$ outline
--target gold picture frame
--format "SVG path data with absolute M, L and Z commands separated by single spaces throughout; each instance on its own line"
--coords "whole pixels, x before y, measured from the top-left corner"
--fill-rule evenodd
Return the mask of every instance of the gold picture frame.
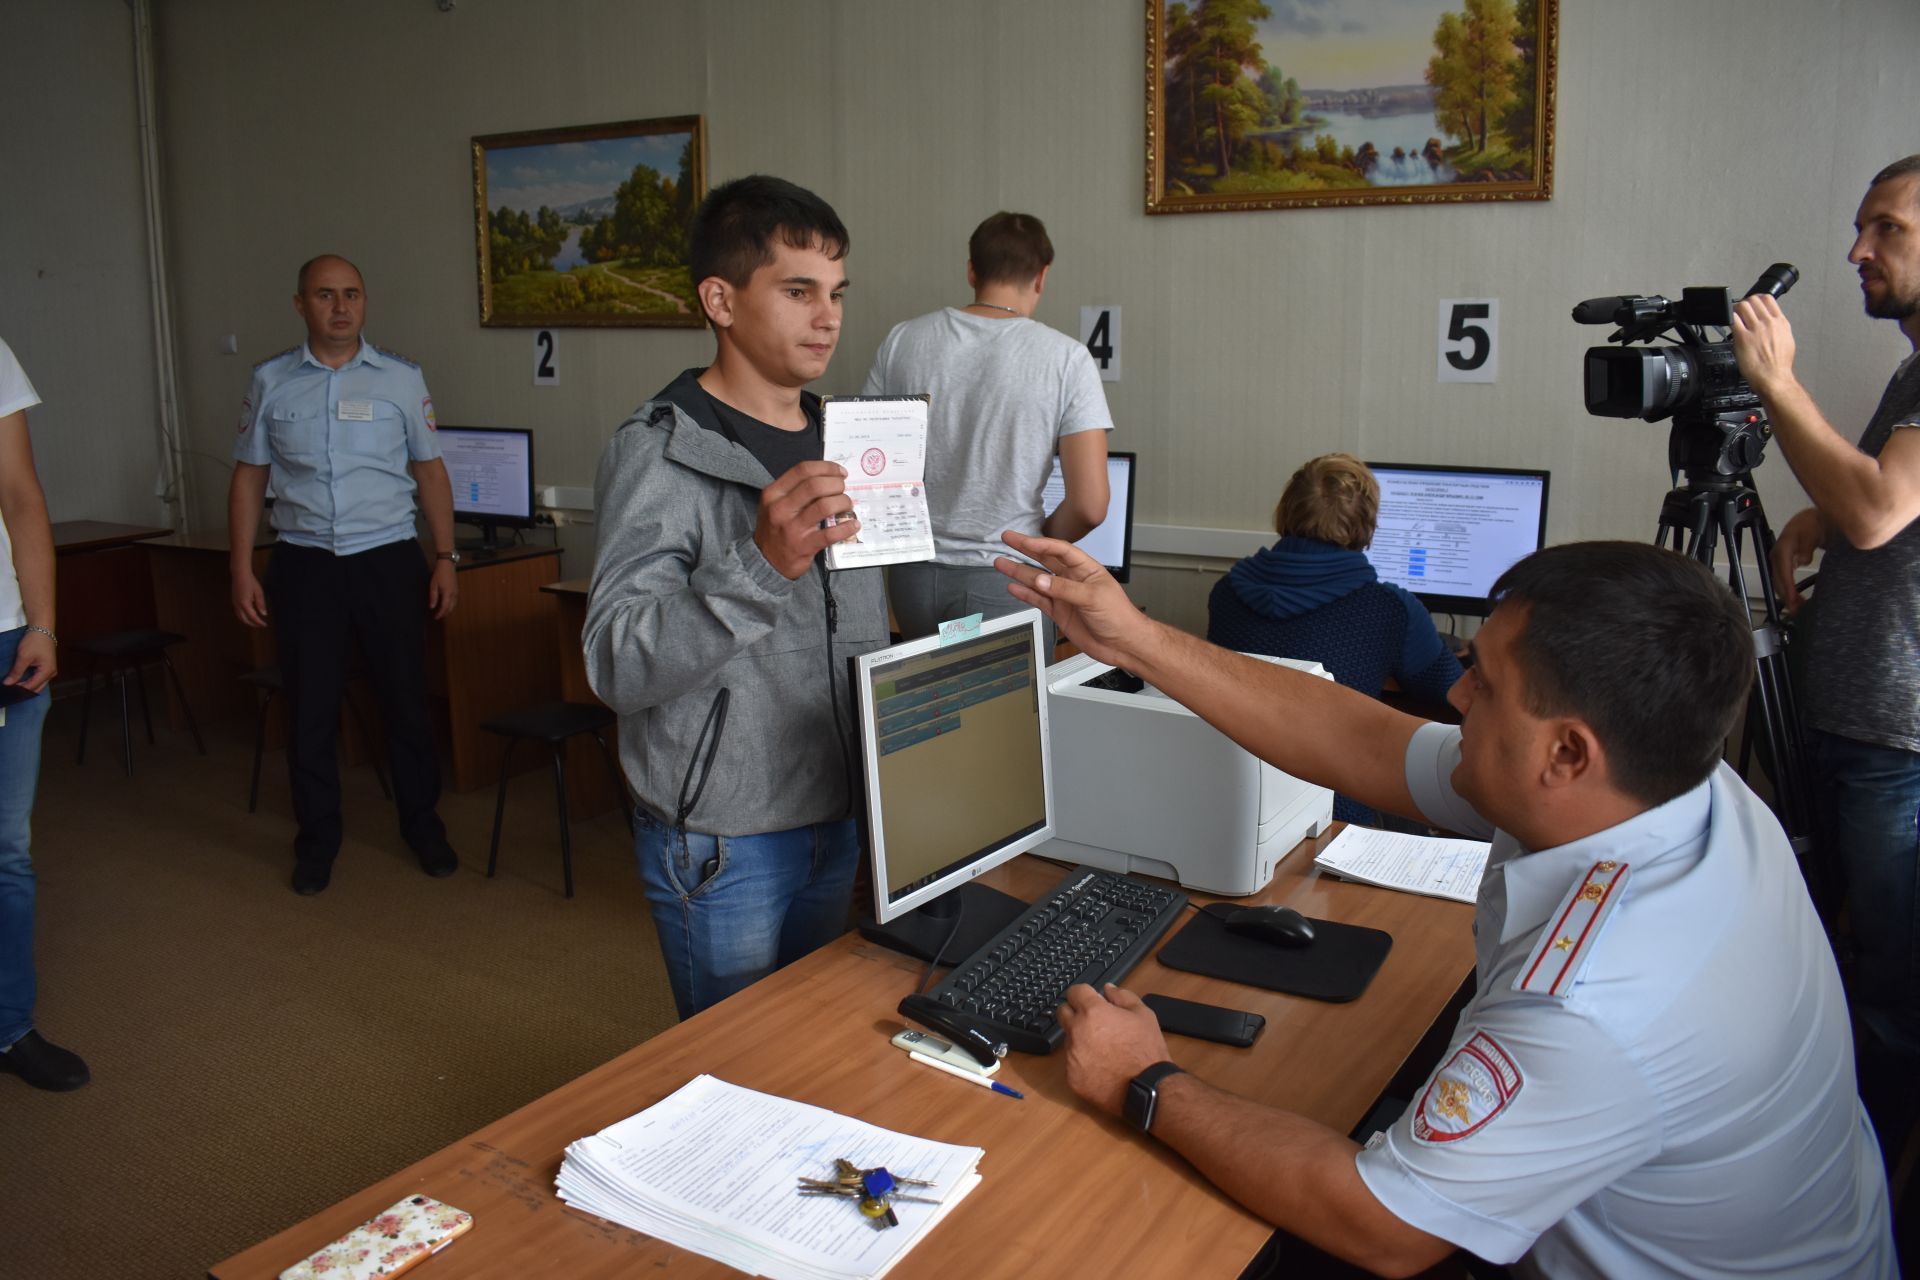
M 704 320 L 688 276 L 687 239 L 693 213 L 706 193 L 706 154 L 703 117 L 697 115 L 478 136 L 472 139 L 480 324 L 492 327 L 702 327 Z
M 1559 0 L 1332 0 L 1311 7 L 1251 0 L 1147 0 L 1146 209 L 1149 214 L 1551 199 Z

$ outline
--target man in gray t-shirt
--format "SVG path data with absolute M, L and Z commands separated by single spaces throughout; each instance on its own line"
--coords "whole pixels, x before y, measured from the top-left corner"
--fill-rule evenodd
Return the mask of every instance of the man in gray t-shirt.
M 1852 1001 L 1866 1032 L 1861 1041 L 1862 1086 L 1890 1161 L 1914 1121 L 1913 1080 L 1920 1080 L 1920 852 L 1915 815 L 1920 809 L 1920 430 L 1920 376 L 1920 356 L 1910 356 L 1895 373 L 1856 448 L 1835 432 L 1793 373 L 1793 334 L 1775 298 L 1754 296 L 1736 304 L 1733 344 L 1741 369 L 1765 403 L 1782 450 L 1815 505 L 1790 519 L 1777 541 L 1772 563 L 1789 611 L 1801 603 L 1792 572 L 1824 547 L 1800 704 L 1806 725 L 1816 804 L 1815 846 L 1844 873 L 1856 957 Z M 1858 268 L 1868 316 L 1896 320 L 1916 352 L 1920 352 L 1920 156 L 1915 154 L 1876 174 L 1860 207 L 1850 260 Z
M 889 598 L 902 633 L 909 638 L 930 634 L 944 621 L 978 612 L 990 617 L 1018 610 L 994 564 L 1004 530 L 1076 540 L 1104 521 L 1107 506 L 1106 433 L 1113 426 L 1093 358 L 1081 343 L 1032 319 L 1054 256 L 1044 225 L 1031 215 L 1000 212 L 983 221 L 970 238 L 967 279 L 976 299 L 964 307 L 951 307 L 898 324 L 881 344 L 863 390 L 866 395 L 932 395 L 926 475 L 935 550 L 935 561 L 893 566 L 888 573 Z M 1061 458 L 1066 497 L 1052 515 L 1043 518 L 1042 493 L 1056 450 Z

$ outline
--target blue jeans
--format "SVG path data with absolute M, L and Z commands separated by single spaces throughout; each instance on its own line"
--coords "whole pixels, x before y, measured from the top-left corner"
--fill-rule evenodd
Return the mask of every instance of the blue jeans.
M 1814 790 L 1816 847 L 1843 875 L 1855 952 L 1852 997 L 1855 1014 L 1883 1049 L 1920 1067 L 1920 847 L 1920 754 L 1810 730 L 1806 734 Z
M 0 728 L 0 1046 L 9 1046 L 32 1028 L 36 989 L 33 956 L 35 881 L 30 855 L 30 820 L 38 776 L 42 729 L 51 698 L 44 690 L 35 697 L 3 708 L 5 723 Z M 25 631 L 24 627 L 0 633 L 0 676 L 10 669 Z
M 636 815 L 635 852 L 680 1018 L 687 1018 L 840 936 L 845 931 L 860 844 L 856 823 L 847 820 L 747 836 L 721 837 L 678 831 L 642 809 Z

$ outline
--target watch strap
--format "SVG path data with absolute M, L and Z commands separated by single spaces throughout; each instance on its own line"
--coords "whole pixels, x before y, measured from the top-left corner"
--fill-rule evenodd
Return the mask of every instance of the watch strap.
M 1159 1083 L 1170 1075 L 1183 1073 L 1185 1069 L 1170 1061 L 1161 1061 L 1145 1069 L 1129 1082 L 1125 1103 L 1125 1117 L 1144 1133 L 1149 1133 L 1157 1108 Z

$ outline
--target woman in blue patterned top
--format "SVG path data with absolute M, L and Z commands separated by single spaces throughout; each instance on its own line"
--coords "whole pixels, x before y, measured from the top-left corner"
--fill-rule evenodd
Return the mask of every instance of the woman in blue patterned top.
M 1378 698 L 1388 674 L 1414 699 L 1442 704 L 1462 670 L 1421 603 L 1405 589 L 1380 581 L 1363 552 L 1376 531 L 1380 487 L 1363 462 L 1346 453 L 1334 453 L 1311 460 L 1293 473 L 1276 508 L 1274 524 L 1280 539 L 1272 546 L 1236 563 L 1210 593 L 1208 641 L 1245 652 L 1321 662 L 1340 684 Z M 1337 795 L 1334 818 L 1374 825 L 1379 818 L 1371 809 Z

